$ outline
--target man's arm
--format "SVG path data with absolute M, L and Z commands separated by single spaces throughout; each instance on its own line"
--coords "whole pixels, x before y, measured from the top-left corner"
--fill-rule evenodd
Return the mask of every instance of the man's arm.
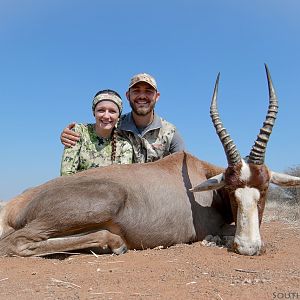
M 82 141 L 78 141 L 73 147 L 65 147 L 64 150 L 61 162 L 61 166 L 60 175 L 62 176 L 69 175 L 73 174 L 77 172 L 80 160 L 80 152 L 82 145 Z M 74 125 L 74 129 L 72 131 L 77 133 L 81 132 L 81 128 L 80 125 Z
M 63 131 L 61 134 L 60 139 L 62 144 L 67 147 L 71 147 L 75 145 L 80 139 L 80 134 L 71 129 L 73 129 L 75 127 L 76 123 L 70 123 Z
M 185 147 L 184 142 L 181 136 L 177 130 L 177 128 L 174 134 L 173 138 L 171 142 L 170 149 L 170 153 L 173 153 L 183 151 L 185 150 Z

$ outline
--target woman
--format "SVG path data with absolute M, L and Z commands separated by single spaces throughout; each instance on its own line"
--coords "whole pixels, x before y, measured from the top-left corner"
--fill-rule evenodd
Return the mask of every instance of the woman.
M 61 165 L 61 175 L 67 175 L 91 168 L 110 165 L 111 164 L 127 164 L 132 163 L 133 150 L 131 144 L 125 139 L 118 135 L 116 128 L 122 111 L 122 100 L 119 94 L 112 90 L 102 90 L 97 93 L 94 98 L 92 104 L 92 108 L 95 119 L 95 124 L 76 124 L 73 131 L 80 133 L 80 141 L 76 145 L 71 148 L 65 148 L 63 154 Z

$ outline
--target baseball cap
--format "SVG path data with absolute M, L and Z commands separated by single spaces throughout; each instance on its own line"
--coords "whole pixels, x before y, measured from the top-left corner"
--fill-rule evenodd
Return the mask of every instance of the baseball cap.
M 131 79 L 129 84 L 129 88 L 130 88 L 139 82 L 145 82 L 152 86 L 156 91 L 157 89 L 157 84 L 155 79 L 150 75 L 146 73 L 140 73 L 138 74 L 133 76 Z

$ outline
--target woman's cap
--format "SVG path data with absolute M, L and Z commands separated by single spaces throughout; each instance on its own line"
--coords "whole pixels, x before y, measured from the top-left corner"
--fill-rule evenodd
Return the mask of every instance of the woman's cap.
M 152 86 L 156 91 L 157 89 L 157 84 L 155 79 L 150 75 L 146 73 L 140 73 L 138 74 L 133 76 L 130 81 L 129 85 L 129 89 L 139 82 L 145 82 Z
M 92 110 L 94 111 L 97 104 L 102 101 L 110 101 L 116 104 L 119 110 L 119 111 L 121 115 L 122 109 L 122 99 L 118 96 L 115 94 L 108 92 L 104 92 L 96 95 L 93 100 L 92 106 Z

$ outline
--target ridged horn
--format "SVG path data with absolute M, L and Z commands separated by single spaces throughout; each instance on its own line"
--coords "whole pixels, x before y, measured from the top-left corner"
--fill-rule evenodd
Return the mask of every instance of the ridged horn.
M 266 64 L 265 65 L 266 73 L 267 77 L 269 93 L 269 105 L 267 114 L 266 119 L 254 144 L 252 148 L 248 158 L 248 162 L 260 165 L 264 164 L 265 155 L 267 144 L 275 122 L 278 111 L 278 101 L 273 85 L 271 78 L 270 73 Z
M 234 143 L 224 127 L 223 126 L 221 119 L 220 119 L 217 107 L 217 97 L 220 74 L 221 73 L 219 73 L 216 80 L 215 86 L 210 108 L 210 115 L 214 126 L 222 144 L 226 154 L 227 158 L 228 165 L 234 165 L 238 164 L 241 160 L 240 154 L 239 153 Z

